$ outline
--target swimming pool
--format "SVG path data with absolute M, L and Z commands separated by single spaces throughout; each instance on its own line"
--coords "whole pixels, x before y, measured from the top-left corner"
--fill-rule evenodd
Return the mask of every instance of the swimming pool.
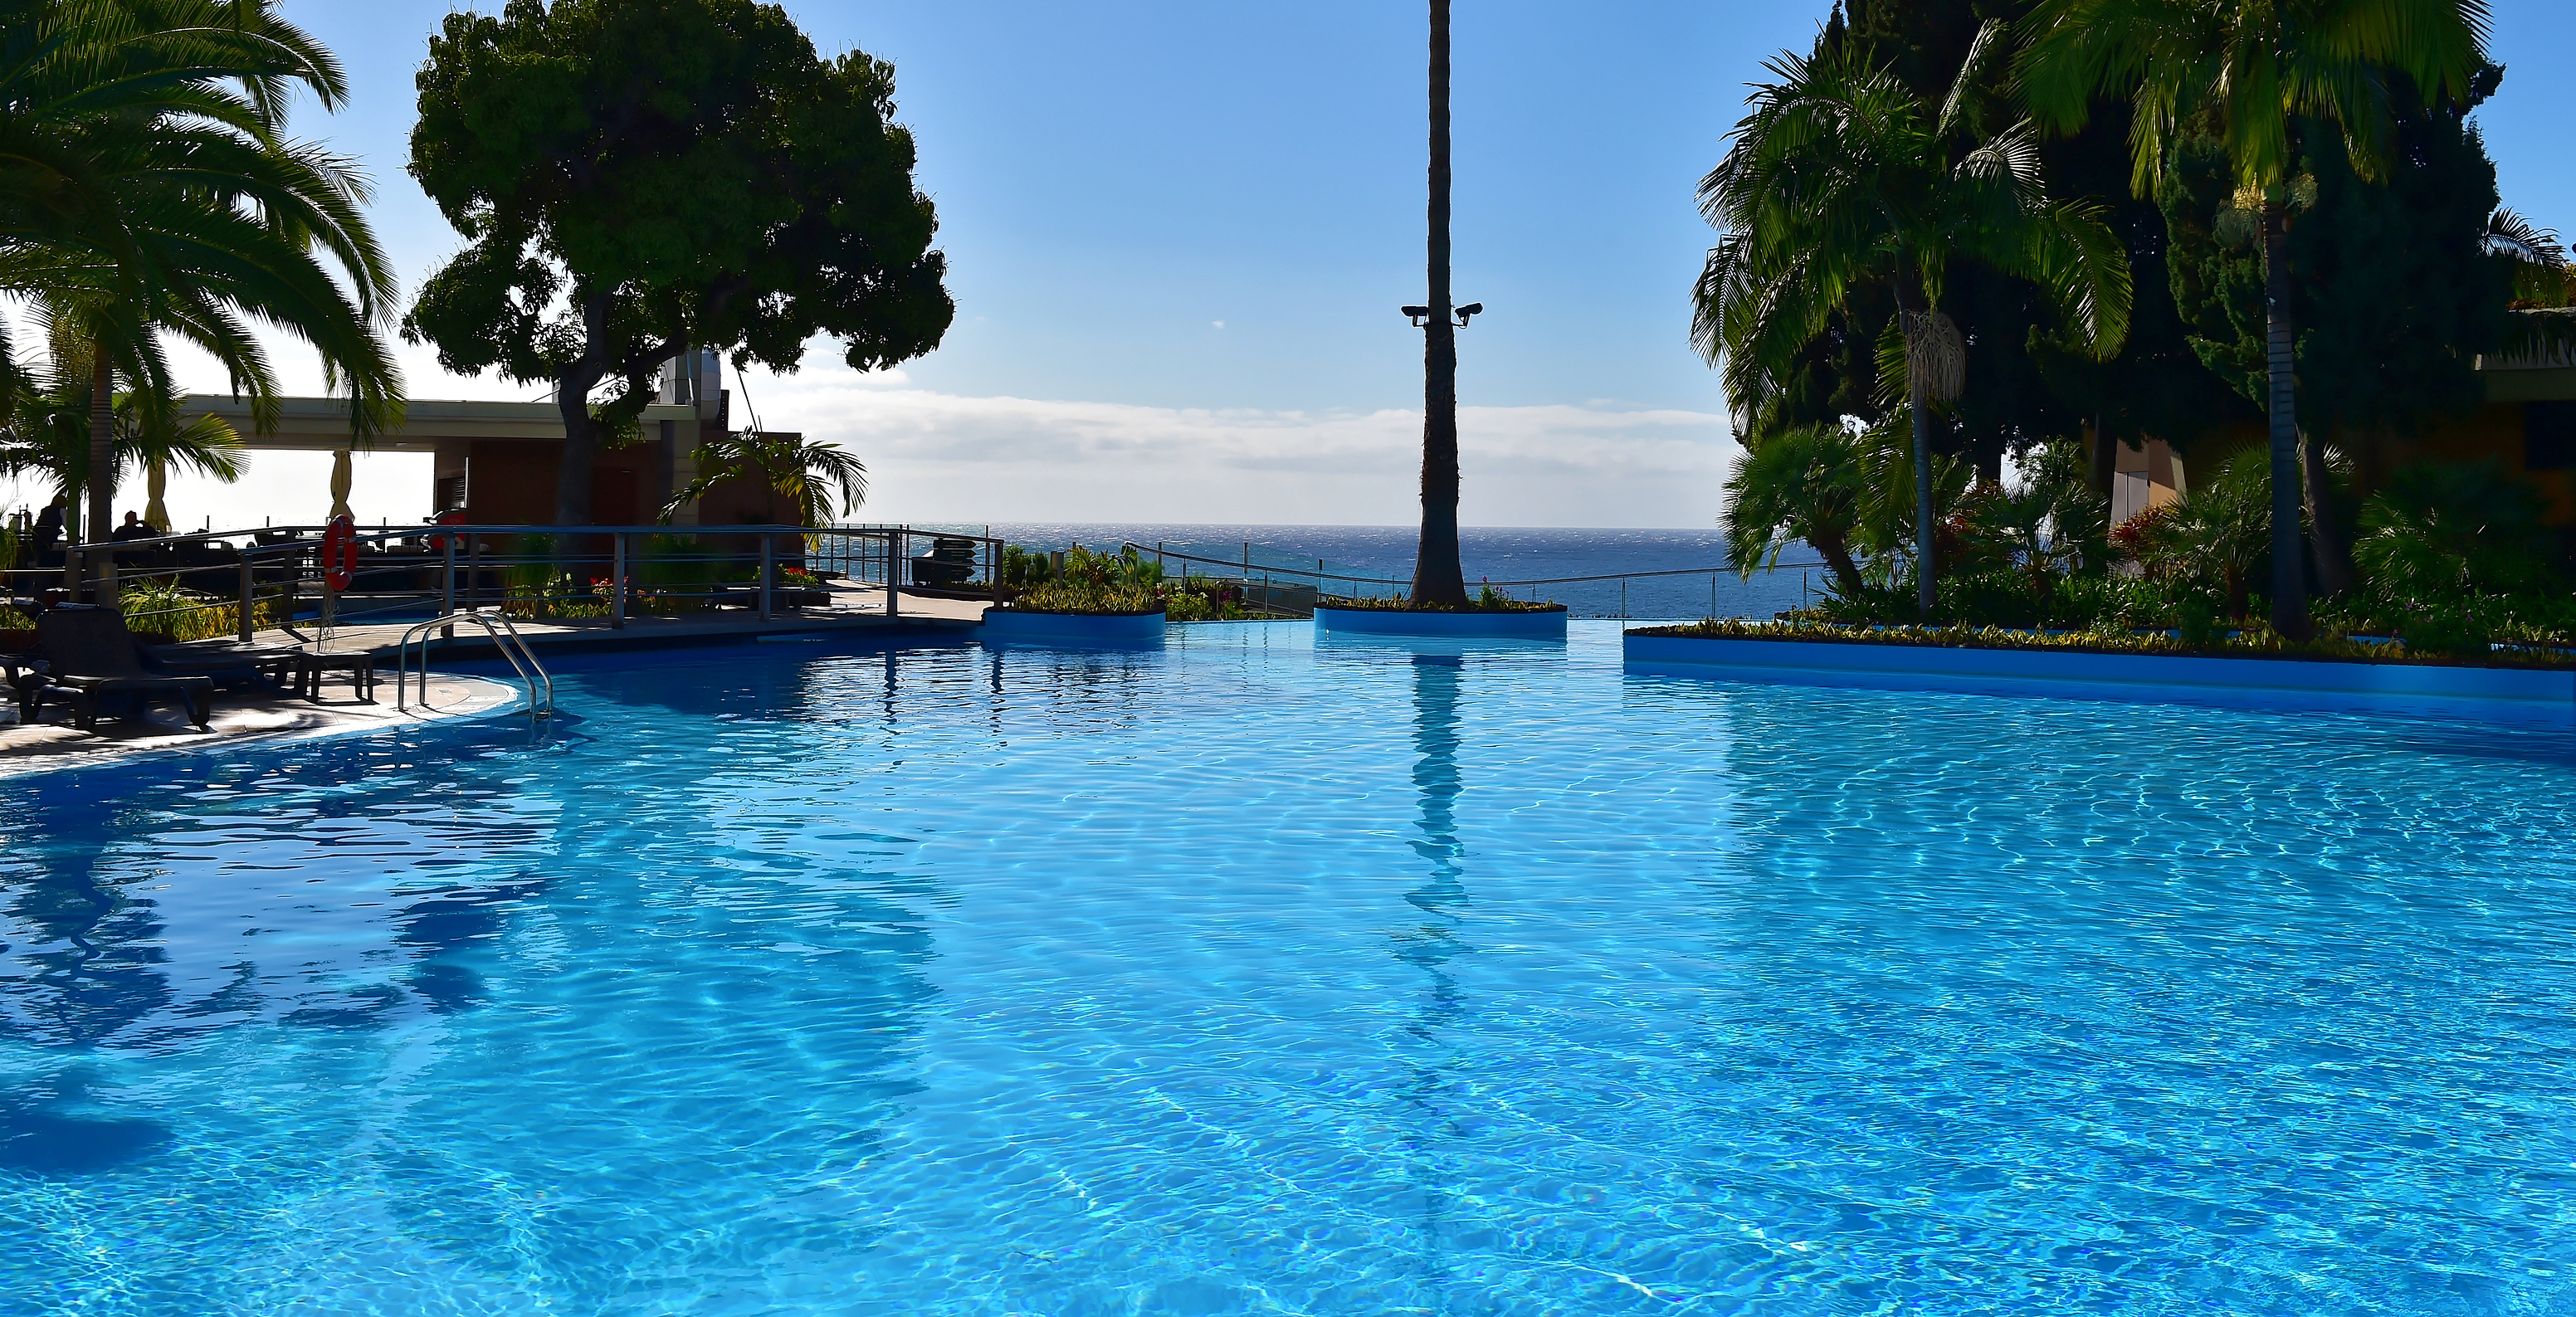
M 1759 686 L 1621 675 L 1615 625 L 1576 622 L 1571 645 L 1316 643 L 1300 624 L 1190 628 L 1165 652 L 747 647 L 697 659 L 597 660 L 557 676 L 566 724 L 539 738 L 510 721 L 10 782 L 0 844 L 0 1310 L 94 1314 L 2070 1313 L 2490 1314 L 2576 1312 L 2576 739 L 2355 717 Z

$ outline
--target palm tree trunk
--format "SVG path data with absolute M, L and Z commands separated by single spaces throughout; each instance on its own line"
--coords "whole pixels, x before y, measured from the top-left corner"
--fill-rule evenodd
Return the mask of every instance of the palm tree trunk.
M 1917 503 L 1917 562 L 1918 606 L 1922 622 L 1931 622 L 1936 599 L 1935 564 L 1936 521 L 1934 507 L 1934 484 L 1930 450 L 1928 384 L 1909 370 L 1908 390 Z
M 2283 638 L 2307 640 L 2311 633 L 2302 550 L 2305 538 L 2301 533 L 2302 481 L 2295 399 L 2294 344 L 2290 309 L 2291 287 L 2286 246 L 2287 210 L 2281 202 L 2266 202 L 2264 231 L 2270 475 L 2272 497 L 2273 627 Z
M 2089 453 L 2088 488 L 2093 498 L 2097 500 L 2105 516 L 2104 532 L 2117 528 L 2110 519 L 2113 508 L 2112 492 L 2116 471 L 2116 438 L 2109 432 L 2106 414 L 2097 412 L 2092 428 L 2092 447 Z M 2108 562 L 2087 563 L 2088 570 L 2107 570 Z
M 112 384 L 112 372 L 106 344 L 93 343 L 89 445 L 88 522 L 83 539 L 92 544 L 108 544 L 115 528 L 113 513 L 115 467 Z M 86 555 L 85 574 L 91 583 L 90 596 L 93 603 L 112 606 L 116 603 L 113 552 L 103 549 Z
M 1855 560 L 1851 557 L 1847 541 L 1838 535 L 1833 537 L 1817 536 L 1808 542 L 1823 559 L 1834 577 L 1839 592 L 1847 598 L 1856 598 L 1865 582 Z
M 2311 437 L 2301 443 L 2304 505 L 2311 533 L 2311 546 L 2321 589 L 2328 595 L 2343 595 L 2352 589 L 2355 579 L 2343 530 L 2335 516 L 2329 475 L 2324 459 L 2322 443 Z
M 1414 606 L 1462 606 L 1466 603 L 1457 522 L 1460 483 L 1456 407 L 1456 354 L 1451 285 L 1450 216 L 1451 172 L 1450 123 L 1450 0 L 1430 0 L 1429 104 L 1428 305 L 1425 368 L 1425 421 L 1420 488 L 1422 520 L 1411 599 Z
M 1931 307 L 1915 307 L 1916 269 L 1909 252 L 1901 254 L 1894 289 L 1899 311 L 1899 325 L 1907 340 L 1907 396 L 1911 422 L 1912 452 L 1916 489 L 1916 521 L 1917 543 L 1916 568 L 1920 621 L 1930 623 L 1936 600 L 1934 482 L 1931 462 L 1929 421 L 1930 383 L 1914 365 L 1919 359 L 1914 335 L 1931 332 Z

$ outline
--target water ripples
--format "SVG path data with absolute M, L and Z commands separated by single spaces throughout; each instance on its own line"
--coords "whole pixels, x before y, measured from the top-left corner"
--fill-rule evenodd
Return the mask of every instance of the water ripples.
M 560 677 L 568 725 L 543 739 L 500 724 L 31 779 L 0 808 L 0 1293 L 35 1312 L 176 1313 L 1997 1313 L 2575 1313 L 2576 887 L 2576 754 L 2564 736 L 2346 717 L 1756 686 L 1620 675 L 1613 628 L 1579 624 L 1569 648 L 1313 645 L 1299 626 L 1197 627 L 1160 654 L 950 648 L 580 664 Z

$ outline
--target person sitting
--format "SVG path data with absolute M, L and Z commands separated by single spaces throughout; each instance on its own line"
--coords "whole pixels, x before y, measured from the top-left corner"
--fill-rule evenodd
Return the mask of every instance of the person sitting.
M 111 535 L 112 540 L 118 542 L 155 538 L 160 534 L 157 529 L 142 521 L 136 512 L 129 510 L 124 515 L 124 521 Z
M 58 495 L 48 506 L 39 512 L 33 527 L 34 544 L 40 556 L 57 547 L 64 533 L 65 515 L 65 500 Z

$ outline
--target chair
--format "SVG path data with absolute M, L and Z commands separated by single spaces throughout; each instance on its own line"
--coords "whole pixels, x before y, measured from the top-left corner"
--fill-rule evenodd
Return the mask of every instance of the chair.
M 0 629 L 0 677 L 5 677 L 11 698 L 19 705 L 22 720 L 33 715 L 34 692 L 42 683 L 41 669 L 43 665 L 37 647 L 36 632 L 32 629 Z
M 129 712 L 140 710 L 157 697 L 174 696 L 184 700 L 191 721 L 202 730 L 210 723 L 213 681 L 203 676 L 174 676 L 154 671 L 115 609 L 94 605 L 60 605 L 38 615 L 37 641 L 49 668 L 29 710 L 39 709 L 44 698 L 61 692 L 72 704 L 79 727 L 94 732 L 101 697 L 126 699 Z

